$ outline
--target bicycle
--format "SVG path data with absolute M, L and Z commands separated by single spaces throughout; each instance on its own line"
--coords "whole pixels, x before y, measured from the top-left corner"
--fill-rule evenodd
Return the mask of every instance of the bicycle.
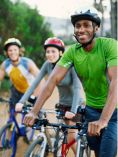
M 27 129 L 25 125 L 23 123 L 24 114 L 20 112 L 19 113 L 21 114 L 21 123 L 18 123 L 18 122 L 15 115 L 19 112 L 16 112 L 15 113 L 15 109 L 10 107 L 9 116 L 9 118 L 7 122 L 0 130 L 0 149 L 1 157 L 15 157 L 16 152 L 17 148 L 17 142 L 18 138 L 22 136 L 23 138 L 24 136 L 25 142 L 29 143 L 33 140 L 34 132 L 36 130 L 32 130 L 30 133 L 30 135 L 28 139 L 27 136 Z M 1 98 L 0 99 L 1 102 L 9 103 L 9 101 L 5 99 Z M 31 103 L 29 105 L 31 108 Z
M 58 128 L 58 132 L 56 137 L 55 135 L 56 140 L 57 141 L 53 143 L 53 146 L 51 152 L 55 153 L 54 154 L 54 157 L 67 157 L 68 152 L 72 145 L 76 142 L 77 142 L 77 146 L 76 157 L 90 157 L 91 153 L 90 149 L 89 149 L 86 137 L 86 134 L 84 130 L 83 129 L 84 123 L 82 122 L 80 122 L 73 126 L 64 124 L 62 123 L 50 123 L 48 119 L 46 117 L 42 119 L 38 119 L 34 125 L 33 126 L 34 129 L 39 130 L 42 128 L 45 130 L 46 127 L 49 126 L 51 127 Z M 45 132 L 40 132 L 36 140 L 34 140 L 32 144 L 29 147 L 26 152 L 25 157 L 46 157 L 47 155 L 48 148 L 50 147 L 50 142 L 49 144 L 47 138 L 51 139 L 50 138 Z M 77 138 L 72 141 L 69 143 L 67 143 L 68 128 L 69 129 L 78 129 L 78 133 Z M 62 132 L 61 136 L 60 137 L 60 132 Z
M 45 156 L 45 157 L 47 156 L 49 152 L 53 152 L 55 155 L 56 157 L 57 155 L 57 150 L 53 148 L 55 148 L 54 145 L 56 146 L 57 145 L 57 141 L 55 139 L 56 136 L 58 138 L 59 137 L 61 133 L 60 134 L 60 130 L 59 128 L 50 128 L 43 125 L 41 126 L 39 126 L 41 127 L 37 129 L 34 125 L 33 129 L 35 130 L 39 130 L 39 132 L 37 136 L 38 137 L 38 141 L 42 140 L 44 141 L 42 146 L 41 148 L 42 150 L 40 155 L 41 157 Z M 56 116 L 57 123 L 61 123 L 63 120 L 63 116 L 64 114 L 62 110 L 56 108 L 55 110 L 45 109 L 43 109 L 40 111 L 39 118 L 43 120 L 43 119 L 47 118 L 48 114 L 55 114 Z M 33 141 L 31 145 L 31 148 L 32 146 L 34 150 L 35 149 L 33 153 L 32 151 L 32 156 L 29 151 L 30 147 L 28 149 L 25 154 L 25 157 L 34 156 L 36 155 L 36 148 L 34 148 L 35 146 L 35 141 L 37 144 L 36 140 L 37 142 L 37 139 Z M 27 110 L 23 108 L 22 112 L 26 114 L 27 113 L 30 111 L 25 111 Z M 51 135 L 49 131 L 51 129 L 51 130 L 53 129 L 53 134 L 51 131 Z M 43 146 L 43 150 L 42 148 Z

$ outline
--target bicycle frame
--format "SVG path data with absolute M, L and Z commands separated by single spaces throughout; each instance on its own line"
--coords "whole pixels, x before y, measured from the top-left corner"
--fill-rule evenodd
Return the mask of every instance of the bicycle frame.
M 84 123 L 80 122 L 76 125 L 72 126 L 73 125 L 67 125 L 62 122 L 63 123 L 50 123 L 47 118 L 45 113 L 44 115 L 44 119 L 43 117 L 38 119 L 37 120 L 33 127 L 36 130 L 41 130 L 41 133 L 39 133 L 38 137 L 41 138 L 42 142 L 43 143 L 39 146 L 43 146 L 41 148 L 43 147 L 43 153 L 46 149 L 46 144 L 49 144 L 50 148 L 55 148 L 50 150 L 53 152 L 55 152 L 52 150 L 56 150 L 56 155 L 55 153 L 53 154 L 57 157 L 57 153 L 59 150 L 59 154 L 62 156 L 60 157 L 66 157 L 69 149 L 73 144 L 77 143 L 79 150 L 80 148 L 80 153 L 77 148 L 76 157 L 83 157 L 84 148 L 85 150 L 87 147 L 87 141 L 85 137 L 86 137 L 86 134 L 84 134 L 84 130 L 82 129 L 84 125 Z M 58 139 L 57 137 L 58 144 L 56 141 L 56 145 L 51 147 L 52 142 L 50 142 L 51 138 L 46 132 L 47 126 L 53 127 L 54 128 L 58 128 L 58 132 L 62 131 L 63 132 L 62 134 L 63 136 L 61 136 Z M 78 129 L 78 133 L 77 138 L 73 139 L 71 142 L 67 143 L 68 128 L 69 129 Z M 33 142 L 35 143 L 28 149 L 27 157 L 29 157 L 30 153 L 32 153 L 32 152 L 34 148 L 35 144 L 39 144 L 36 142 L 37 143 Z M 60 139 L 61 141 L 63 137 L 63 140 L 61 144 L 59 144 Z M 44 153 L 43 155 L 40 157 L 44 157 Z M 47 132 L 48 134 L 48 129 Z M 45 142 L 45 146 L 44 144 Z M 61 149 L 61 153 L 60 151 Z M 83 155 L 80 155 L 81 154 Z
M 42 123 L 39 123 L 39 127 L 40 126 L 42 126 L 43 122 L 45 127 L 48 126 L 59 127 L 59 129 L 63 132 L 64 136 L 63 141 L 61 145 L 61 157 L 66 157 L 69 149 L 73 144 L 77 143 L 76 157 L 78 157 L 82 156 L 83 157 L 84 150 L 87 150 L 86 155 L 87 153 L 87 156 L 85 157 L 90 157 L 90 155 L 88 155 L 88 154 L 88 150 L 85 148 L 88 148 L 88 144 L 85 132 L 86 131 L 82 129 L 83 125 L 81 125 L 81 123 L 78 125 L 72 126 L 61 123 L 61 124 L 54 123 L 50 123 L 44 119 L 44 122 L 42 119 Z M 68 131 L 69 128 L 74 129 L 78 129 L 78 131 L 77 138 L 73 139 L 71 142 L 67 143 L 67 139 Z M 83 155 L 80 155 L 80 150 L 82 154 Z M 38 125 L 38 124 L 36 125 L 37 127 Z
M 20 136 L 26 136 L 26 127 L 27 126 L 23 125 L 23 122 L 24 114 L 20 112 L 15 112 L 15 109 L 11 107 L 10 106 L 9 113 L 9 117 L 7 123 L 8 125 L 9 123 L 10 128 L 10 132 L 4 132 L 3 134 L 2 145 L 5 145 L 3 144 L 6 137 L 8 137 L 8 140 L 10 137 L 10 144 L 12 147 L 13 148 L 12 153 L 10 157 L 15 157 L 16 152 L 17 148 L 16 144 L 17 140 L 16 137 L 17 139 L 17 135 Z M 17 121 L 16 116 L 17 113 L 20 113 L 22 115 L 21 120 L 21 127 Z M 34 134 L 34 130 L 32 130 L 29 140 L 32 140 Z
M 62 143 L 62 147 L 61 151 L 62 157 L 66 157 L 68 151 L 73 144 L 77 142 L 76 141 L 74 138 L 71 142 L 67 143 Z
M 37 136 L 38 137 L 36 138 L 41 137 L 44 139 L 44 148 L 46 148 L 46 144 L 48 144 L 50 148 L 50 151 L 53 152 L 53 143 L 52 143 L 50 135 L 48 131 L 48 127 L 47 129 L 44 125 L 42 125 L 39 130 L 40 130 L 40 131 Z M 42 117 L 43 115 L 46 119 L 47 116 L 47 113 L 56 113 L 57 115 L 57 112 L 53 111 L 47 109 L 47 111 L 45 110 L 43 111 L 42 109 Z M 42 156 L 40 155 L 42 157 L 44 156 L 44 153 L 42 153 L 43 155 Z M 33 127 L 34 130 L 37 128 Z M 60 120 L 59 118 L 58 120 Z
M 69 150 L 73 144 L 77 143 L 77 146 L 76 153 L 75 157 L 79 157 L 80 152 L 80 148 L 83 153 L 85 148 L 86 149 L 88 146 L 87 138 L 86 137 L 86 133 L 85 135 L 82 129 L 80 132 L 78 132 L 76 140 L 75 137 L 71 142 L 67 143 L 67 133 L 68 135 L 67 131 L 67 129 L 64 133 L 64 137 L 61 148 L 61 157 L 66 157 Z M 86 157 L 90 157 L 90 154 L 89 156 L 88 151 L 87 153 L 86 151 L 87 155 Z
M 10 115 L 8 120 L 7 123 L 13 123 L 15 128 L 17 129 L 17 132 L 19 136 L 24 136 L 24 130 L 23 132 L 19 125 L 16 119 L 15 115 L 18 113 L 22 114 L 21 125 L 23 122 L 24 115 L 20 112 L 15 112 L 15 109 L 10 107 Z M 25 126 L 24 125 L 24 127 L 25 127 Z

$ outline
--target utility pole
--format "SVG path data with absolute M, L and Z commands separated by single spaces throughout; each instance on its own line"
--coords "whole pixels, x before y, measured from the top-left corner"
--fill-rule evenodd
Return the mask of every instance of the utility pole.
M 104 36 L 104 9 L 105 9 L 102 2 L 104 1 L 102 0 L 94 0 L 94 6 L 97 10 L 101 12 L 102 16 L 101 21 L 101 27 L 100 32 L 101 30 L 100 35 L 100 36 Z
M 111 18 L 111 37 L 117 39 L 117 23 L 118 19 L 117 12 L 117 7 L 118 3 L 117 5 L 117 0 L 110 0 L 111 8 L 110 16 Z

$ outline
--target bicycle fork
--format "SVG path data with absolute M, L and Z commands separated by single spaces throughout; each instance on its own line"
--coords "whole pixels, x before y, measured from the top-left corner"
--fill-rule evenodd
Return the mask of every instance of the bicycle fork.
M 77 140 L 77 146 L 76 153 L 76 157 L 80 157 L 81 156 L 80 153 L 81 151 L 82 155 L 87 146 L 87 141 L 86 136 L 84 133 L 81 137 L 81 135 L 78 135 Z M 87 154 L 87 156 L 88 156 L 88 155 Z
M 63 155 L 60 157 L 66 157 L 67 149 L 67 133 L 68 135 L 67 129 L 64 133 L 64 139 L 63 140 L 61 154 Z
M 42 133 L 39 133 L 37 139 L 38 137 L 41 138 L 39 137 L 43 138 L 43 141 L 41 145 L 42 149 L 41 147 L 42 150 L 40 154 L 40 157 L 44 157 L 47 144 L 47 139 L 44 133 L 40 132 Z

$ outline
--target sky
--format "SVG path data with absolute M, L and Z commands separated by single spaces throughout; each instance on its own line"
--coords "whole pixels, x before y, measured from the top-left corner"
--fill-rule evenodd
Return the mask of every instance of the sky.
M 48 16 L 62 18 L 69 18 L 71 14 L 72 15 L 78 8 L 88 7 L 92 7 L 93 1 L 94 0 L 20 0 L 24 2 L 25 2 L 31 6 L 29 7 L 35 8 L 33 7 L 37 7 L 37 8 L 43 16 Z M 108 1 L 110 0 L 104 0 L 105 5 L 108 5 Z
M 44 16 L 48 16 L 62 18 L 70 18 L 70 14 L 71 15 L 77 10 L 81 8 L 85 8 L 86 7 L 88 8 L 93 6 L 93 1 L 95 0 L 21 0 L 21 1 L 26 3 L 32 8 L 37 7 L 37 10 L 38 8 L 40 14 Z M 106 13 L 106 17 L 108 15 L 109 7 L 109 1 L 111 0 L 103 0 L 105 5 L 107 6 L 108 10 Z M 11 0 L 14 1 L 16 0 Z M 100 0 L 96 0 L 98 1 Z

